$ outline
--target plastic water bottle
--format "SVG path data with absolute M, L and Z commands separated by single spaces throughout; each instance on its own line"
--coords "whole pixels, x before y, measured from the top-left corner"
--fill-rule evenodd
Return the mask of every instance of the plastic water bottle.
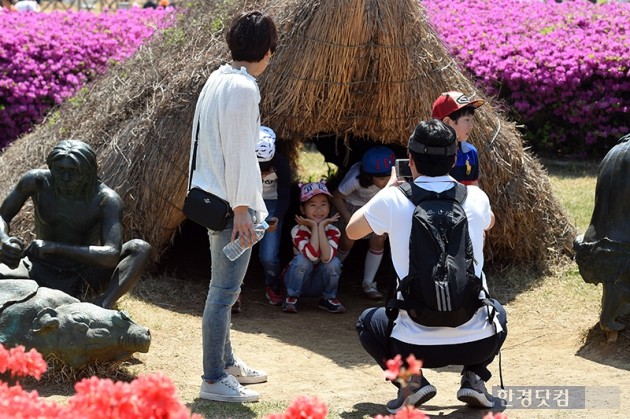
M 223 249 L 225 254 L 229 260 L 234 261 L 244 253 L 248 248 L 242 246 L 238 237 L 235 240 L 227 244 Z M 265 220 L 260 223 L 255 225 L 254 227 L 256 234 L 256 238 L 255 242 L 260 241 L 264 235 L 265 231 L 269 226 Z

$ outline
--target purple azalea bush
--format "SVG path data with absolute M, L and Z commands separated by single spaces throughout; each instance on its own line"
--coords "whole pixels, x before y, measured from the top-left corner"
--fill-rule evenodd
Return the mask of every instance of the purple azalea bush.
M 103 73 L 111 63 L 121 61 L 133 54 L 137 49 L 154 31 L 171 23 L 172 9 L 145 9 L 136 8 L 98 14 L 85 11 L 56 11 L 49 13 L 18 13 L 0 12 L 0 150 L 41 120 L 52 107 L 73 96 L 86 82 Z
M 489 95 L 495 95 L 505 100 L 517 114 L 515 118 L 527 126 L 526 137 L 536 149 L 584 155 L 592 152 L 600 153 L 610 148 L 620 136 L 630 131 L 630 4 L 618 2 L 595 4 L 582 0 L 565 2 L 526 0 L 423 0 L 430 22 L 443 39 L 451 52 Z

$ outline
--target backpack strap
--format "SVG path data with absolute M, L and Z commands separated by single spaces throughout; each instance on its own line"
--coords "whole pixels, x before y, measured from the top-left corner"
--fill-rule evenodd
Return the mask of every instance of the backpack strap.
M 461 183 L 457 182 L 455 186 L 442 192 L 438 192 L 430 191 L 420 187 L 412 182 L 405 182 L 397 187 L 416 207 L 421 202 L 429 198 L 440 199 L 448 199 L 456 201 L 462 206 L 467 197 L 467 187 Z

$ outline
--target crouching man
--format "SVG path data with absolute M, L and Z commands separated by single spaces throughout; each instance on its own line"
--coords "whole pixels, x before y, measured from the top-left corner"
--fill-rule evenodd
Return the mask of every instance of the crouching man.
M 449 174 L 456 158 L 457 142 L 454 130 L 437 119 L 419 123 L 408 142 L 409 163 L 414 181 L 406 187 L 410 195 L 405 194 L 394 168 L 388 185 L 353 215 L 346 229 L 349 238 L 356 240 L 370 233 L 389 234 L 393 266 L 399 279 L 396 297 L 385 307 L 365 309 L 356 324 L 361 344 L 382 369 L 386 369 L 386 361 L 400 354 L 403 360 L 412 354 L 421 361 L 424 368 L 437 368 L 452 365 L 462 365 L 461 384 L 456 398 L 472 407 L 491 408 L 494 404 L 493 398 L 486 390 L 485 383 L 492 376 L 487 367 L 498 353 L 507 335 L 506 316 L 504 309 L 496 300 L 490 300 L 482 271 L 484 232 L 493 226 L 494 219 L 487 196 L 479 187 L 459 185 Z M 411 196 L 427 196 L 426 191 L 438 201 L 440 196 L 455 195 L 455 191 L 464 196 L 459 206 L 461 218 L 467 225 L 460 234 L 472 247 L 464 245 L 449 258 L 469 265 L 461 270 L 469 272 L 466 281 L 477 281 L 475 292 L 468 297 L 472 302 L 463 320 L 452 317 L 453 312 L 395 308 L 405 294 L 402 278 L 406 279 L 436 253 L 428 246 L 413 247 L 412 227 L 416 229 L 414 218 L 419 216 Z M 395 413 L 406 405 L 419 406 L 434 397 L 437 391 L 422 373 L 411 377 L 405 385 L 393 382 L 399 388 L 397 397 L 386 404 L 388 412 Z M 431 281 L 427 290 L 440 288 L 442 284 L 436 277 L 435 270 L 424 281 Z M 425 211 L 424 215 L 438 232 L 441 227 L 433 216 L 438 211 Z M 444 313 L 446 326 L 440 326 L 440 313 Z M 432 318 L 423 320 L 424 312 L 431 313 Z M 454 204 L 450 203 L 449 212 L 453 214 Z M 414 250 L 410 262 L 410 247 Z

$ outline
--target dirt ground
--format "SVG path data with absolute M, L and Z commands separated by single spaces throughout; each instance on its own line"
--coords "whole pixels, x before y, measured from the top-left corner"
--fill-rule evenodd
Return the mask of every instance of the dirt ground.
M 342 276 L 339 297 L 349 312 L 335 315 L 317 309 L 317 299 L 304 300 L 297 315 L 286 314 L 267 303 L 259 265 L 253 260 L 243 290 L 243 312 L 233 315 L 232 340 L 237 354 L 252 366 L 268 371 L 269 382 L 254 386 L 265 402 L 288 402 L 301 395 L 314 395 L 328 404 L 331 418 L 359 418 L 387 414 L 383 405 L 396 395 L 394 387 L 382 379 L 382 373 L 360 345 L 353 325 L 362 310 L 375 304 L 362 298 L 359 292 L 361 279 L 348 274 Z M 586 284 L 574 275 L 559 281 L 557 277 L 541 280 L 526 291 L 516 293 L 508 287 L 495 286 L 495 295 L 507 303 L 509 334 L 502 351 L 502 373 L 505 386 L 538 386 L 538 390 L 554 386 L 587 386 L 587 408 L 543 410 L 505 408 L 494 411 L 503 411 L 511 418 L 567 417 L 576 418 L 598 417 L 623 418 L 630 416 L 630 356 L 630 333 L 621 333 L 616 343 L 607 343 L 597 325 L 601 288 Z M 208 285 L 206 259 L 183 264 L 174 272 L 144 279 L 131 296 L 121 300 L 120 308 L 129 312 L 134 320 L 149 327 L 152 333 L 152 344 L 148 354 L 137 354 L 132 360 L 131 370 L 140 373 L 163 371 L 175 382 L 179 396 L 193 411 L 197 411 L 201 370 L 201 315 Z M 423 371 L 438 390 L 437 396 L 421 408 L 429 417 L 480 418 L 486 412 L 465 407 L 456 398 L 459 382 L 459 367 Z M 490 367 L 494 375 L 488 384 L 489 388 L 499 385 L 499 367 L 497 359 Z M 59 389 L 37 387 L 42 396 L 55 396 Z M 386 267 L 378 271 L 381 282 L 392 273 Z M 567 271 L 575 270 L 575 266 L 568 266 Z M 501 282 L 496 276 L 489 281 Z

